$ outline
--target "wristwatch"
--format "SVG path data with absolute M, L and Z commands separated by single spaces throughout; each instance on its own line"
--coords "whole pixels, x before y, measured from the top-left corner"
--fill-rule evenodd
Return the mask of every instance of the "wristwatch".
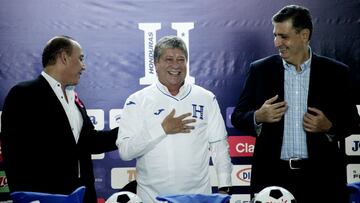
M 226 194 L 231 194 L 231 187 L 222 187 L 218 189 L 220 191 L 228 193 Z

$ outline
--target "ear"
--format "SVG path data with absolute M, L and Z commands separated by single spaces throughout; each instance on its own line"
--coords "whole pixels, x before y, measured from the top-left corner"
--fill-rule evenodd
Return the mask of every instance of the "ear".
M 68 56 L 66 52 L 65 51 L 61 51 L 59 55 L 59 58 L 62 63 L 66 65 L 67 64 L 69 59 L 68 60 Z
M 304 42 L 308 42 L 309 40 L 310 34 L 310 30 L 306 28 L 302 30 L 301 29 L 300 35 L 301 33 L 301 37 Z

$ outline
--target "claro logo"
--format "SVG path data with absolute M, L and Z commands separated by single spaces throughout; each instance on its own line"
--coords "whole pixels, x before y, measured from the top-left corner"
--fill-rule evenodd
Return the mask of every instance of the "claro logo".
M 253 156 L 253 154 L 255 146 L 255 137 L 249 136 L 230 136 L 229 135 L 228 140 L 230 147 L 230 156 L 233 157 L 249 157 Z

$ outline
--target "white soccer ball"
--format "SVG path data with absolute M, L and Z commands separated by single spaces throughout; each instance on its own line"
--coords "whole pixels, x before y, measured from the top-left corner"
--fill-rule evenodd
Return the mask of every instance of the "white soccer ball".
M 284 188 L 277 186 L 270 186 L 263 189 L 257 194 L 256 194 L 254 198 L 253 203 L 269 203 L 267 202 L 276 203 L 285 203 L 283 202 L 290 203 L 296 203 L 296 201 L 294 197 L 289 191 Z
M 142 200 L 135 194 L 131 192 L 127 191 L 123 191 L 112 194 L 108 199 L 107 199 L 105 203 L 142 203 Z

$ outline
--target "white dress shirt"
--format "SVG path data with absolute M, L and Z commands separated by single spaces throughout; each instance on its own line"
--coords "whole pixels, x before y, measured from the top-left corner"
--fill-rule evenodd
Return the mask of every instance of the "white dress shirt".
M 227 134 L 223 119 L 216 99 L 213 93 L 199 86 L 185 83 L 176 96 L 172 96 L 167 89 L 158 80 L 158 82 L 139 91 L 131 95 L 126 101 L 121 117 L 117 143 L 119 149 L 120 157 L 124 160 L 129 160 L 136 159 L 136 168 L 137 174 L 136 179 L 138 184 L 137 191 L 140 198 L 146 203 L 159 202 L 154 199 L 159 195 L 182 194 L 211 194 L 211 189 L 209 167 L 210 155 L 217 173 L 218 179 L 219 187 L 231 186 L 231 175 L 232 167 L 227 139 Z M 193 115 L 187 118 L 195 118 L 197 122 L 190 124 L 196 127 L 189 133 L 182 133 L 166 135 L 161 125 L 162 121 L 173 109 L 176 110 L 175 117 L 185 113 L 191 112 Z
M 61 84 L 49 75 L 43 71 L 42 70 L 41 74 L 47 81 L 53 90 L 63 107 L 69 121 L 76 143 L 78 142 L 79 137 L 82 127 L 83 123 L 83 119 L 81 114 L 78 108 L 75 103 L 75 95 L 74 86 L 70 86 L 66 87 L 65 91 L 67 96 L 68 102 L 66 100 L 64 96 L 64 94 L 61 87 Z

